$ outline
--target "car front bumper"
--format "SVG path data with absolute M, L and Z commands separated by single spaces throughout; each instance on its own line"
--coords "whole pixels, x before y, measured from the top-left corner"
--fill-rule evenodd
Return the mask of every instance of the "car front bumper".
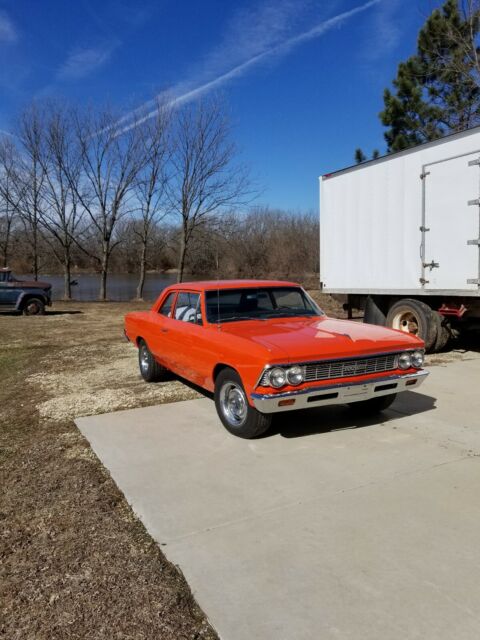
M 423 369 L 413 373 L 388 376 L 371 380 L 346 384 L 342 383 L 308 388 L 295 391 L 282 392 L 271 394 L 251 393 L 251 399 L 256 409 L 262 413 L 270 413 L 309 408 L 333 404 L 347 404 L 370 399 L 379 396 L 394 394 L 408 390 L 415 390 L 420 386 L 429 373 Z

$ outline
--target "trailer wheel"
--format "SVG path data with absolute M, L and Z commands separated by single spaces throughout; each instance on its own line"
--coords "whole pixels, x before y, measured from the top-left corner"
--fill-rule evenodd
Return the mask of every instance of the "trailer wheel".
M 393 304 L 389 310 L 386 319 L 386 326 L 418 336 L 424 341 L 426 351 L 429 352 L 434 348 L 438 337 L 439 324 L 434 311 L 425 303 L 421 301 L 413 299 L 402 299 Z
M 439 313 L 435 311 L 432 311 L 435 317 L 437 322 L 437 337 L 432 351 L 436 352 L 441 351 L 447 344 L 450 339 L 451 335 L 451 331 L 448 320 Z

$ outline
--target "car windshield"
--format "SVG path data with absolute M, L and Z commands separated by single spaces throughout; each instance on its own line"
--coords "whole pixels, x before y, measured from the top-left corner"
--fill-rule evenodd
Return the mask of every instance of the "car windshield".
M 222 289 L 206 292 L 206 309 L 208 322 L 212 323 L 236 321 L 257 319 L 262 320 L 273 318 L 307 316 L 319 316 L 324 314 L 320 309 L 300 287 L 262 287 L 260 288 Z

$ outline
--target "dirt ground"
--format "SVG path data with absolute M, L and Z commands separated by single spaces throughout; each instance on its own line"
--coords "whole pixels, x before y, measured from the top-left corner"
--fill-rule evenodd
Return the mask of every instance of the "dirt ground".
M 0 588 L 0 637 L 10 640 L 32 638 L 36 640 L 75 639 L 210 639 L 216 637 L 178 570 L 169 564 L 142 526 L 111 479 L 73 423 L 73 417 L 197 397 L 199 393 L 177 380 L 149 386 L 139 378 L 135 348 L 123 339 L 123 316 L 127 311 L 148 308 L 147 303 L 57 303 L 45 317 L 24 317 L 0 313 Z M 346 317 L 340 306 L 327 296 L 313 295 L 330 316 Z M 468 357 L 468 352 L 459 348 L 430 358 L 429 364 L 441 364 L 447 360 Z

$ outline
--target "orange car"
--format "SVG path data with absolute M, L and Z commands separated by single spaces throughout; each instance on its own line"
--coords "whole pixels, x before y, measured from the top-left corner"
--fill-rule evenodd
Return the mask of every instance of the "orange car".
M 364 411 L 380 411 L 390 406 L 398 392 L 418 387 L 428 374 L 423 368 L 424 353 L 422 340 L 410 334 L 377 326 L 329 318 L 298 284 L 282 281 L 233 280 L 227 281 L 196 282 L 173 285 L 164 290 L 149 312 L 131 312 L 125 316 L 125 335 L 139 350 L 140 373 L 147 382 L 160 380 L 170 371 L 214 393 L 216 408 L 221 421 L 230 432 L 244 438 L 252 438 L 266 431 L 275 412 L 317 407 L 329 404 L 353 404 Z

